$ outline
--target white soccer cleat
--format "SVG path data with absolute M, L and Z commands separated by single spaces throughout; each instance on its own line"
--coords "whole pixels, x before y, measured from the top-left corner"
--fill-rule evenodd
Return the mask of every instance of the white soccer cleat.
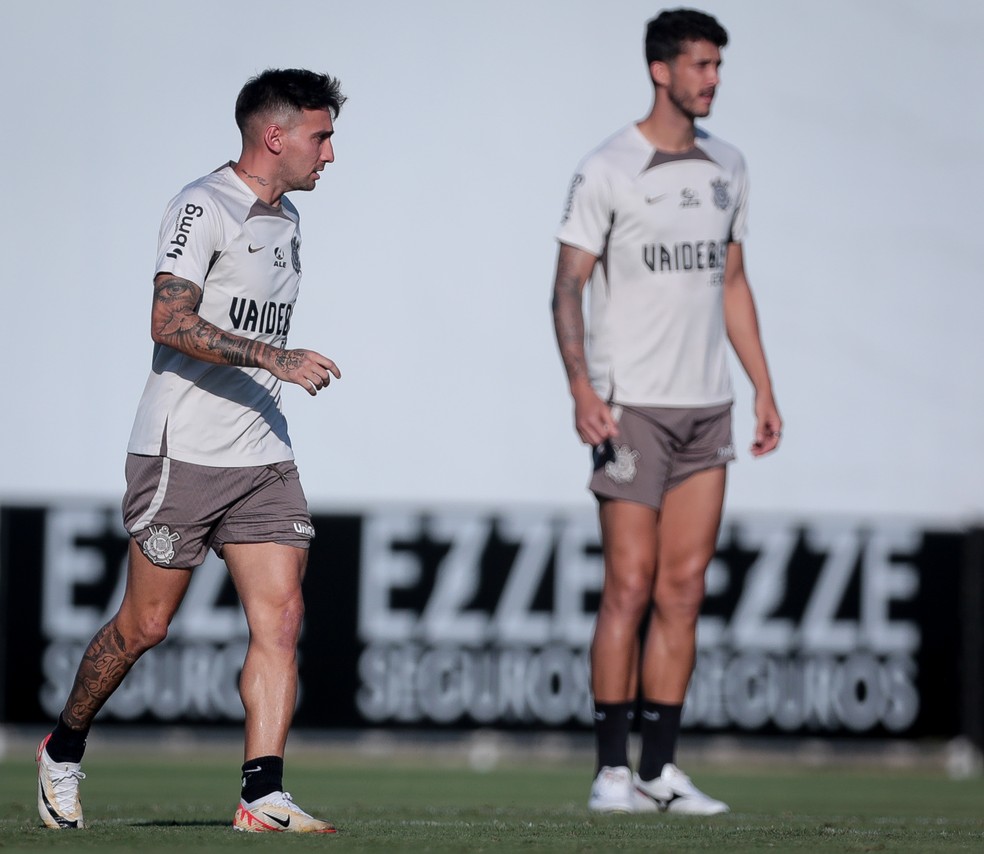
M 48 734 L 39 745 L 36 756 L 38 768 L 38 809 L 40 817 L 47 827 L 55 829 L 82 829 L 84 825 L 82 811 L 79 798 L 79 782 L 86 777 L 78 763 L 56 763 L 49 756 L 45 748 L 52 735 Z
M 612 813 L 630 813 L 634 811 L 635 798 L 632 774 L 629 768 L 624 766 L 605 766 L 600 769 L 592 785 L 587 808 L 593 812 Z
M 633 778 L 636 803 L 635 812 L 668 812 L 693 815 L 712 815 L 730 812 L 728 805 L 701 792 L 692 782 L 689 777 L 673 764 L 668 763 L 663 768 L 660 776 L 650 781 L 643 781 L 636 773 Z
M 337 833 L 336 828 L 331 823 L 314 818 L 293 803 L 290 793 L 277 791 L 249 803 L 241 800 L 233 821 L 234 830 L 249 832 Z

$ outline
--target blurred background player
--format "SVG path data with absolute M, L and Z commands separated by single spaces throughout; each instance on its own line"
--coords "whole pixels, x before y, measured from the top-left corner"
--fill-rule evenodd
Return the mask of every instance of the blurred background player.
M 553 294 L 555 331 L 573 399 L 576 433 L 594 450 L 591 489 L 598 499 L 605 569 L 604 584 L 591 651 L 591 675 L 597 751 L 596 773 L 588 808 L 605 813 L 664 810 L 698 814 L 727 812 L 727 805 L 702 793 L 674 763 L 683 703 L 694 664 L 696 624 L 703 599 L 705 570 L 714 554 L 725 491 L 726 464 L 734 458 L 731 423 L 733 392 L 727 362 L 727 342 L 731 343 L 754 389 L 755 435 L 751 451 L 757 457 L 777 448 L 781 428 L 742 254 L 748 190 L 744 161 L 738 150 L 695 126 L 696 119 L 708 116 L 719 81 L 721 51 L 729 37 L 714 17 L 682 8 L 662 13 L 647 25 L 645 51 L 655 94 L 650 114 L 616 133 L 582 161 L 573 179 L 558 237 L 560 243 Z M 641 757 L 633 775 L 627 754 L 627 737 L 641 699 Z M 587 347 L 581 292 L 591 279 Z
M 152 310 L 153 366 L 138 408 L 128 447 L 123 519 L 130 536 L 126 590 L 118 613 L 90 640 L 59 722 L 38 748 L 38 808 L 44 824 L 53 828 L 81 828 L 84 824 L 79 795 L 83 749 L 94 717 L 144 652 L 161 642 L 187 590 L 193 570 L 212 548 L 226 563 L 245 611 L 250 639 L 239 685 L 245 712 L 245 746 L 241 798 L 232 824 L 244 831 L 334 832 L 334 827 L 303 812 L 283 789 L 283 755 L 298 692 L 296 650 L 304 609 L 301 585 L 314 532 L 280 405 L 281 381 L 299 384 L 313 396 L 341 374 L 332 360 L 314 351 L 285 348 L 301 275 L 299 218 L 285 192 L 313 189 L 323 168 L 333 161 L 333 123 L 345 99 L 335 78 L 303 70 L 269 70 L 249 80 L 238 95 L 235 116 L 243 138 L 240 158 L 185 187 L 169 204 L 161 225 Z

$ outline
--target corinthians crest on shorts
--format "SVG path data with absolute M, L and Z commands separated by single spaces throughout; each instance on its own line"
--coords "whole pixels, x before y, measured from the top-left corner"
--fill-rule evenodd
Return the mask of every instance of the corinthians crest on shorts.
M 627 445 L 615 445 L 613 449 L 615 457 L 605 465 L 605 473 L 609 479 L 618 484 L 625 484 L 630 483 L 635 479 L 637 472 L 636 460 L 640 457 L 639 452 L 632 449 Z
M 180 539 L 180 535 L 176 532 L 172 533 L 167 525 L 156 527 L 149 527 L 149 537 L 142 544 L 143 551 L 152 562 L 159 565 L 168 565 L 175 555 L 173 543 Z

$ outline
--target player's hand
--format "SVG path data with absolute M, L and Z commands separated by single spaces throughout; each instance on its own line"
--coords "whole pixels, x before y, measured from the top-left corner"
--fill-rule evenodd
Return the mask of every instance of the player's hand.
M 270 371 L 281 380 L 297 384 L 304 388 L 310 395 L 315 396 L 318 391 L 328 386 L 333 375 L 336 379 L 341 377 L 341 372 L 332 360 L 314 351 L 300 349 L 282 350 L 276 351 Z
M 775 403 L 771 395 L 757 395 L 755 404 L 756 426 L 755 438 L 750 450 L 753 456 L 758 457 L 769 453 L 777 448 L 782 435 L 782 420 L 779 414 Z
M 610 406 L 606 403 L 590 387 L 573 393 L 575 428 L 582 442 L 588 445 L 597 446 L 618 435 L 618 427 Z

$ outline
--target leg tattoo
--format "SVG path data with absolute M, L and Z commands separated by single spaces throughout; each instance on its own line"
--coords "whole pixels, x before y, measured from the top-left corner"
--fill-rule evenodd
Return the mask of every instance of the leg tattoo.
M 95 715 L 113 693 L 139 657 L 140 653 L 130 652 L 122 635 L 112 620 L 95 634 L 83 656 L 63 714 L 65 724 L 73 729 L 84 729 L 90 725 Z

